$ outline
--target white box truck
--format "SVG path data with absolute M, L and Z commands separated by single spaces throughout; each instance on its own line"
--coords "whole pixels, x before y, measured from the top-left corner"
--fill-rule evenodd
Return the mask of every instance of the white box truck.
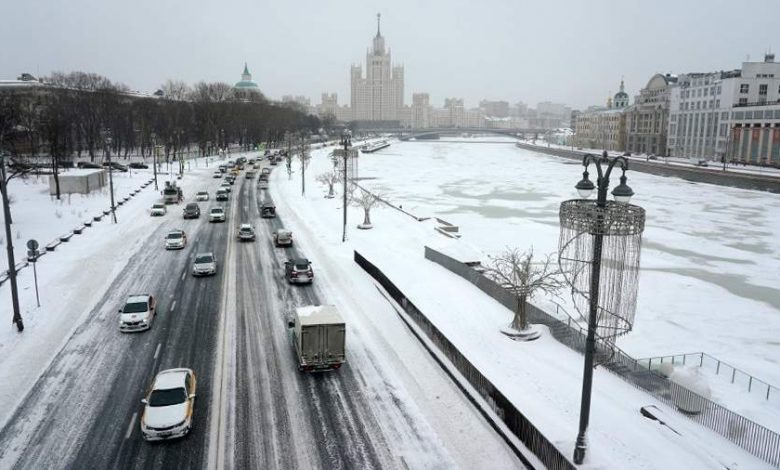
M 289 320 L 288 325 L 291 329 L 292 338 L 294 345 L 299 371 L 313 371 L 334 370 L 340 368 L 345 361 L 345 323 L 335 306 L 329 305 L 322 306 L 304 306 L 296 309 L 293 318 Z

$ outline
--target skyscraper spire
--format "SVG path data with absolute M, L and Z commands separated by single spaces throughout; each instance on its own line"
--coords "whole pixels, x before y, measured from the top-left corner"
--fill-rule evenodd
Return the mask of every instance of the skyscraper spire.
M 381 36 L 380 29 L 380 23 L 381 13 L 377 13 L 377 37 L 379 37 Z

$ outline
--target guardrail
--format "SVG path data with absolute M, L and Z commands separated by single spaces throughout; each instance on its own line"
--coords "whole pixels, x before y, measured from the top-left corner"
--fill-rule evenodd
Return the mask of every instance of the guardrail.
M 637 359 L 638 363 L 650 369 L 661 364 L 668 363 L 675 365 L 685 365 L 714 370 L 715 374 L 722 377 L 732 383 L 746 388 L 748 392 L 758 394 L 768 401 L 780 403 L 780 389 L 715 357 L 703 352 L 690 353 L 643 358 Z
M 617 347 L 597 339 L 596 358 L 608 370 L 635 387 L 648 393 L 657 399 L 676 409 L 685 411 L 682 415 L 716 432 L 753 455 L 776 467 L 780 467 L 780 434 L 722 406 L 654 372 Z M 470 266 L 426 246 L 425 257 L 467 280 L 511 310 L 516 300 L 512 294 Z M 528 302 L 529 322 L 547 325 L 555 339 L 574 350 L 584 353 L 587 330 L 568 319 L 566 323 Z
M 550 470 L 573 470 L 577 468 L 568 460 L 553 443 L 548 440 L 501 392 L 498 388 L 493 385 L 436 327 L 376 266 L 355 251 L 353 260 L 380 284 L 425 334 L 428 338 L 482 397 L 513 434 Z M 526 466 L 531 464 L 526 461 Z

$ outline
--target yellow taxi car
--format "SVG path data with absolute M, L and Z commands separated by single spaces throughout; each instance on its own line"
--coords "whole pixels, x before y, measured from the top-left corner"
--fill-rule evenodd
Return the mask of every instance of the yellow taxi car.
M 144 405 L 144 409 L 140 424 L 143 438 L 148 441 L 154 441 L 179 438 L 187 435 L 192 430 L 194 405 L 196 394 L 196 378 L 194 372 L 187 368 L 178 368 L 160 371 L 155 378 L 146 397 L 141 400 Z

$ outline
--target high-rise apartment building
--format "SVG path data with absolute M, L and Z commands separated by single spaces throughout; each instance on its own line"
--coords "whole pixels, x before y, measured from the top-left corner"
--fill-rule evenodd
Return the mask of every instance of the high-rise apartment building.
M 377 14 L 377 33 L 373 40 L 372 48 L 366 53 L 366 73 L 364 78 L 361 65 L 353 65 L 351 69 L 351 101 L 352 119 L 358 121 L 378 121 L 398 123 L 403 115 L 402 111 L 404 104 L 404 66 L 392 66 L 390 49 L 385 47 L 385 39 L 381 36 L 380 25 L 380 15 Z

